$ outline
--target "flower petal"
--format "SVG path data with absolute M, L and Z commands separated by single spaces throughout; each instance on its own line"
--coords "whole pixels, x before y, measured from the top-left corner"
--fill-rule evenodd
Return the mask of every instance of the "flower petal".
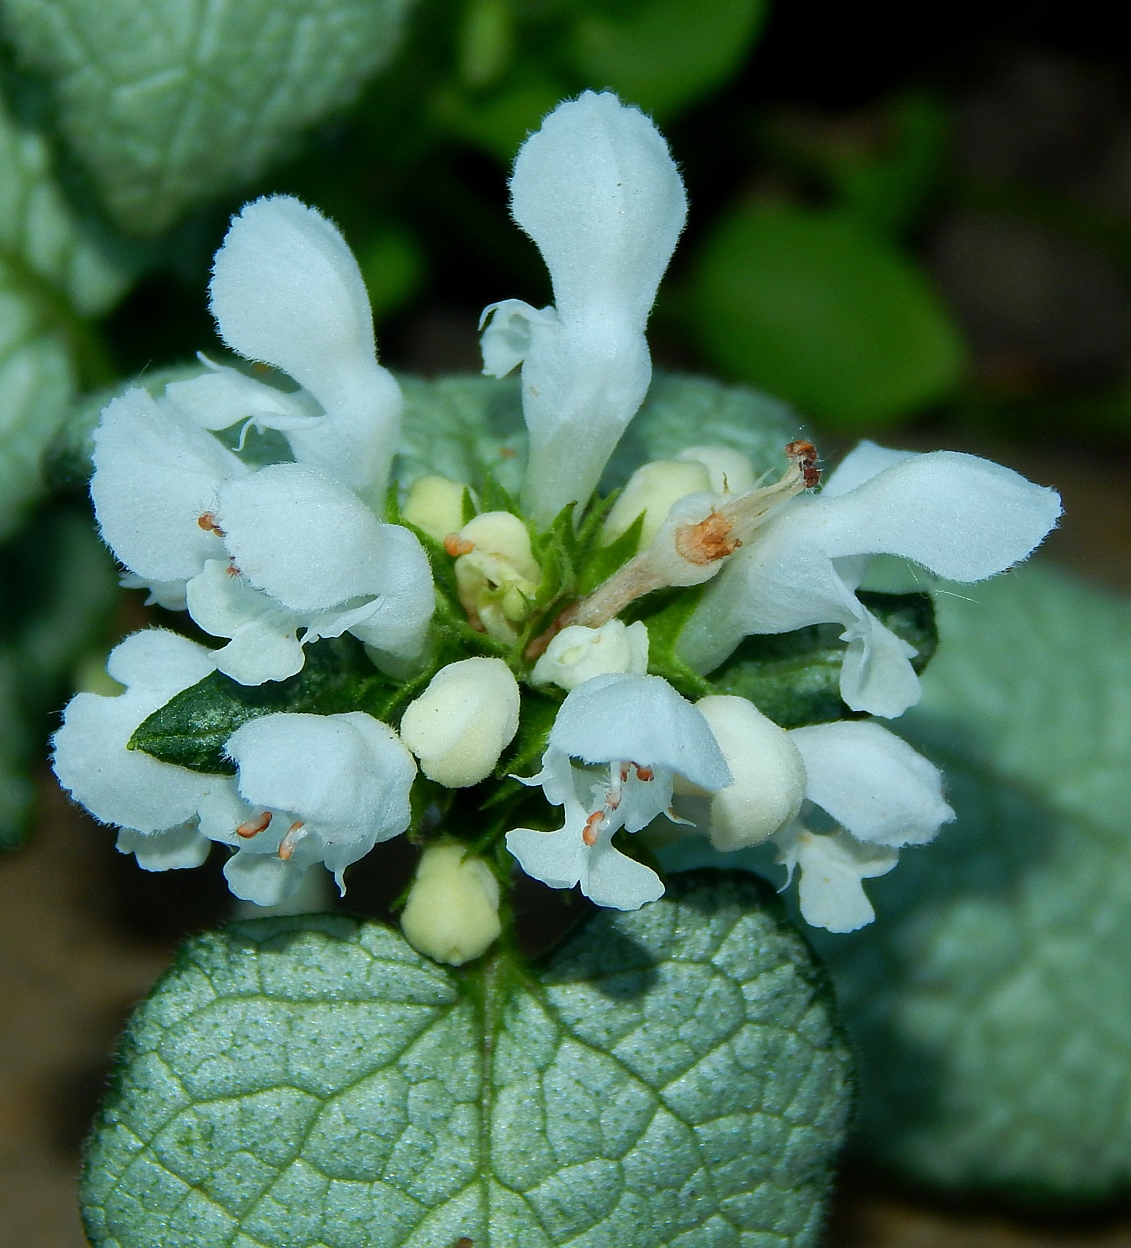
M 649 867 L 619 852 L 611 845 L 602 840 L 590 852 L 587 875 L 582 881 L 582 892 L 598 906 L 628 911 L 634 910 L 663 896 L 665 887 L 659 876 Z
M 898 851 L 881 847 L 865 846 L 842 833 L 831 835 L 815 835 L 797 828 L 776 838 L 782 850 L 779 860 L 791 871 L 795 866 L 800 869 L 798 896 L 802 916 L 809 924 L 837 933 L 849 933 L 874 921 L 875 912 L 863 889 L 862 880 L 881 876 L 894 868 L 898 860 Z
M 134 853 L 139 868 L 148 871 L 194 868 L 204 864 L 213 844 L 196 829 L 195 822 L 191 822 L 148 835 L 127 827 L 120 829 L 116 844 L 117 851 L 126 854 Z
M 568 822 L 558 831 L 547 832 L 524 828 L 508 830 L 505 840 L 508 851 L 515 857 L 526 874 L 554 888 L 570 888 L 579 883 L 584 867 L 584 859 L 588 849 L 581 840 L 580 827 L 574 827 Z
M 956 818 L 943 796 L 943 779 L 940 770 L 893 733 L 877 724 L 865 721 L 845 721 L 793 729 L 788 735 L 801 754 L 807 772 L 806 797 L 827 812 L 859 841 L 888 847 L 931 841 L 942 825 Z
M 91 492 L 102 536 L 120 560 L 148 583 L 186 581 L 200 571 L 206 559 L 224 556 L 220 537 L 199 525 L 200 517 L 214 511 L 223 482 L 248 472 L 243 464 L 206 431 L 171 405 L 152 398 L 144 389 L 132 388 L 104 408 L 101 425 L 95 430 Z
M 218 431 L 227 429 L 245 418 L 263 426 L 283 430 L 293 427 L 300 428 L 318 419 L 308 398 L 304 405 L 301 393 L 289 395 L 276 388 L 256 381 L 233 368 L 209 364 L 211 370 L 196 377 L 166 384 L 165 395 L 176 407 L 206 429 Z
M 306 869 L 292 861 L 284 861 L 273 855 L 241 849 L 227 861 L 222 871 L 231 891 L 238 898 L 265 907 L 279 904 L 299 889 Z
M 840 679 L 840 696 L 848 708 L 894 719 L 920 700 L 921 690 L 919 678 L 909 660 L 917 653 L 914 647 L 897 636 L 862 607 L 860 617 L 841 637 L 849 642 L 842 664 Z

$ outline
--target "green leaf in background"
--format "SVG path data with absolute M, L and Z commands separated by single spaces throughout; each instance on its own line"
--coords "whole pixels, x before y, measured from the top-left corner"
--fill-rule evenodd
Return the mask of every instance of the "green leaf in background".
M 739 69 L 762 25 L 769 8 L 768 0 L 714 0 L 707 10 L 700 0 L 636 0 L 631 4 L 608 0 L 587 5 L 574 25 L 567 55 L 584 84 L 598 90 L 610 87 L 627 102 L 636 104 L 661 120 L 676 113 L 722 83 Z
M 943 398 L 959 381 L 965 360 L 961 337 L 923 273 L 901 251 L 847 215 L 778 204 L 752 203 L 737 208 L 717 222 L 697 258 L 693 281 L 696 335 L 706 356 L 729 375 L 781 395 L 831 429 L 852 433 L 893 424 L 925 405 Z
M 94 346 L 84 319 L 107 310 L 124 288 L 125 276 L 98 240 L 75 217 L 55 183 L 50 149 L 43 135 L 15 114 L 0 89 L 0 537 L 12 531 L 26 508 L 42 490 L 39 458 L 69 409 L 81 373 L 97 371 L 97 364 L 88 357 Z
M 769 890 L 752 880 L 711 873 L 683 878 L 667 898 L 635 913 L 602 912 L 532 976 L 502 955 L 457 973 L 426 960 L 389 929 L 336 916 L 257 920 L 191 941 L 128 1026 L 117 1074 L 89 1147 L 82 1195 L 85 1223 L 94 1248 L 395 1248 L 447 1248 L 466 1239 L 479 1248 L 706 1248 L 742 1244 L 800 1248 L 817 1243 L 831 1167 L 847 1113 L 847 1061 L 821 976 Z
M 53 90 L 60 127 L 74 154 L 86 166 L 116 222 L 126 233 L 149 238 L 170 227 L 187 208 L 249 183 L 288 147 L 299 132 L 351 101 L 367 78 L 387 62 L 397 47 L 410 0 L 246 0 L 232 5 L 196 0 L 4 0 L 4 25 L 25 63 L 47 76 Z
M 828 963 L 862 1064 L 859 1147 L 872 1159 L 923 1185 L 993 1193 L 1028 1202 L 1101 1202 L 1131 1191 L 1131 851 L 1131 605 L 1039 567 L 937 598 L 943 645 L 924 679 L 924 701 L 907 716 L 915 742 L 945 768 L 958 821 L 929 846 L 904 852 L 898 870 L 869 884 L 878 917 L 875 924 L 845 938 L 812 933 Z
M 61 508 L 37 514 L 22 534 L 0 546 L 0 600 L 5 605 L 0 625 L 0 849 L 14 849 L 25 837 L 34 793 L 27 772 L 45 757 L 49 715 L 58 709 L 72 685 L 74 670 L 85 653 L 98 647 L 117 596 L 113 562 L 86 514 Z

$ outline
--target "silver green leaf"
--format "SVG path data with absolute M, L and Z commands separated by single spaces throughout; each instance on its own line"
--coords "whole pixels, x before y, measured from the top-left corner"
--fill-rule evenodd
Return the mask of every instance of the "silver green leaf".
M 846 1115 L 847 1061 L 820 976 L 768 890 L 751 879 L 712 874 L 685 877 L 668 898 L 633 914 L 600 912 L 543 968 L 533 973 L 501 957 L 461 974 L 429 962 L 389 929 L 336 916 L 257 920 L 191 941 L 129 1025 L 115 1081 L 90 1145 L 83 1188 L 84 1217 L 93 1245 L 120 1248 L 449 1248 L 466 1237 L 478 1248 L 712 1248 L 813 1245 L 818 1238 L 829 1176 Z
M 16 116 L 0 92 L 0 294 L 0 536 L 12 530 L 30 501 L 41 491 L 40 456 L 66 414 L 76 389 L 76 355 L 88 345 L 84 319 L 106 310 L 124 289 L 125 275 L 100 242 L 73 213 L 56 185 L 50 148 L 42 133 Z
M 4 0 L 6 31 L 26 62 L 47 76 L 53 89 L 61 129 L 75 155 L 85 164 L 117 224 L 128 233 L 149 237 L 166 229 L 189 207 L 250 182 L 294 140 L 296 134 L 352 100 L 366 79 L 387 62 L 397 46 L 410 0 L 247 0 L 236 3 L 184 0 Z
M 870 885 L 878 922 L 849 937 L 813 937 L 829 964 L 862 1063 L 860 1145 L 871 1157 L 922 1184 L 994 1191 L 1023 1201 L 1100 1201 L 1131 1190 L 1131 982 L 1126 951 L 1131 943 L 1131 604 L 1036 567 L 936 598 L 942 644 L 924 679 L 924 701 L 907 718 L 912 739 L 945 768 L 958 821 L 929 846 L 904 852 L 898 870 Z

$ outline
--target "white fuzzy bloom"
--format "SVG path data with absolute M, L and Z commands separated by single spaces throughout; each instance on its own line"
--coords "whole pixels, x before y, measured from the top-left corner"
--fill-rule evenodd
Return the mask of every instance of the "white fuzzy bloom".
M 567 627 L 556 634 L 536 663 L 530 677 L 535 686 L 552 684 L 569 691 L 598 675 L 627 673 L 643 676 L 647 672 L 649 639 L 646 625 L 640 620 L 629 626 L 614 618 L 598 628 L 576 625 Z
M 428 778 L 453 789 L 474 785 L 489 776 L 518 729 L 520 696 L 517 680 L 502 659 L 474 657 L 444 666 L 432 679 L 424 692 L 405 709 L 400 726 L 401 739 L 419 760 L 421 769 Z
M 200 829 L 208 838 L 238 848 L 223 870 L 234 895 L 262 906 L 278 904 L 297 889 L 307 868 L 321 862 L 333 873 L 342 892 L 344 869 L 380 843 L 407 830 L 410 819 L 409 793 L 416 770 L 411 756 L 392 729 L 365 713 L 353 712 L 329 716 L 283 713 L 262 716 L 240 727 L 227 742 L 226 751 L 237 765 L 236 785 L 211 791 L 200 804 Z
M 83 692 L 75 696 L 64 711 L 63 724 L 53 738 L 53 766 L 62 786 L 100 821 L 120 826 L 119 850 L 135 853 L 141 866 L 150 870 L 198 866 L 208 854 L 209 843 L 196 829 L 196 815 L 207 793 L 231 784 L 227 777 L 202 774 L 157 759 L 141 751 L 126 748 L 131 736 L 145 719 L 181 691 L 197 683 L 215 669 L 212 651 L 166 630 L 150 629 L 130 635 L 113 650 L 106 665 L 109 675 L 126 689 L 115 697 Z
M 514 299 L 492 304 L 483 314 L 488 323 L 482 339 L 484 372 L 501 377 L 522 363 L 523 409 L 530 436 L 530 453 L 523 497 L 526 511 L 536 523 L 546 525 L 569 501 L 587 502 L 616 443 L 643 400 L 651 379 L 651 362 L 643 331 L 658 287 L 685 221 L 686 201 L 683 184 L 662 135 L 638 109 L 623 105 L 613 94 L 588 92 L 557 107 L 519 150 L 511 180 L 513 217 L 539 247 L 552 279 L 555 305 L 540 310 Z
M 232 641 L 216 653 L 216 667 L 244 684 L 287 678 L 302 668 L 304 643 L 350 631 L 366 643 L 402 659 L 419 654 L 434 606 L 431 573 L 421 545 L 408 530 L 380 522 L 346 484 L 308 465 L 286 463 L 251 471 L 211 435 L 169 404 L 136 387 L 110 403 L 96 432 L 91 491 L 103 538 L 140 584 L 149 585 L 162 603 L 187 606 L 201 628 Z
M 838 468 L 819 495 L 805 494 L 786 501 L 728 561 L 680 637 L 679 655 L 695 669 L 707 673 L 723 661 L 745 635 L 786 632 L 819 623 L 841 623 L 848 646 L 841 674 L 841 695 L 849 707 L 885 717 L 896 717 L 919 699 L 919 681 L 909 661 L 914 650 L 874 618 L 855 596 L 872 555 L 889 554 L 907 558 L 948 579 L 968 583 L 992 576 L 1028 556 L 1054 525 L 1061 509 L 1057 492 L 1034 485 L 1011 470 L 970 455 L 944 451 L 921 454 L 894 452 L 863 442 Z
M 956 815 L 944 799 L 942 777 L 938 769 L 901 739 L 875 722 L 845 721 L 794 729 L 787 734 L 805 762 L 805 798 L 828 814 L 840 827 L 832 834 L 814 834 L 797 821 L 774 836 L 781 861 L 791 873 L 795 867 L 800 871 L 799 900 L 805 921 L 835 932 L 849 932 L 872 921 L 875 913 L 862 888 L 862 880 L 884 874 L 896 865 L 899 847 L 927 842 Z
M 597 905 L 629 910 L 662 896 L 663 884 L 653 870 L 618 852 L 610 843 L 616 831 L 637 832 L 662 813 L 674 819 L 671 806 L 675 775 L 710 793 L 724 786 L 733 778 L 704 717 L 660 677 L 608 674 L 592 679 L 569 693 L 555 720 L 539 774 L 523 783 L 541 785 L 549 804 L 563 807 L 564 825 L 554 833 L 519 827 L 507 833 L 506 845 L 527 873 L 555 888 L 579 887 Z
M 271 364 L 296 380 L 306 393 L 287 396 L 224 369 L 193 382 L 172 387 L 172 397 L 187 410 L 199 414 L 209 428 L 222 428 L 220 412 L 283 432 L 297 460 L 327 471 L 377 505 L 381 503 L 397 441 L 403 400 L 394 378 L 377 363 L 371 313 L 363 280 L 354 257 L 335 226 L 315 210 L 288 196 L 273 196 L 247 204 L 233 222 L 215 259 L 211 284 L 211 305 L 222 340 L 243 357 Z
M 716 791 L 710 799 L 708 831 L 712 845 L 719 851 L 731 851 L 761 844 L 798 817 L 805 794 L 806 773 L 800 752 L 791 735 L 763 715 L 748 699 L 735 696 L 709 696 L 696 703 L 696 708 L 705 716 L 734 778 L 731 784 Z
M 487 864 L 459 843 L 431 845 L 423 854 L 401 917 L 401 926 L 405 936 L 416 949 L 439 962 L 458 966 L 481 956 L 500 935 L 499 885 Z

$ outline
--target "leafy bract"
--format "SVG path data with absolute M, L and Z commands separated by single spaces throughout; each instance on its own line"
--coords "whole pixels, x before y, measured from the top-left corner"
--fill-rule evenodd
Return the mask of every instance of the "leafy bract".
M 873 1158 L 924 1184 L 1001 1192 L 1025 1201 L 1100 1201 L 1131 1190 L 1131 986 L 1126 954 L 1131 932 L 1131 605 L 1040 568 L 1025 568 L 1009 577 L 938 598 L 942 646 L 924 678 L 924 701 L 906 717 L 916 745 L 929 751 L 946 771 L 958 822 L 929 846 L 905 852 L 898 871 L 869 885 L 879 920 L 847 938 L 812 934 L 829 964 L 862 1061 L 861 1146 Z
M 769 1244 L 795 1248 L 817 1243 L 830 1168 L 846 1116 L 847 1059 L 818 972 L 769 891 L 753 881 L 710 873 L 684 878 L 668 898 L 634 913 L 601 912 L 541 969 L 530 973 L 502 955 L 457 973 L 427 961 L 387 928 L 332 916 L 257 920 L 191 941 L 128 1026 L 117 1074 L 88 1149 L 82 1197 L 87 1231 L 95 1248 L 387 1248 L 472 1242 L 476 1248 L 647 1248 Z
M 124 288 L 124 274 L 72 212 L 55 183 L 50 149 L 42 133 L 14 113 L 0 92 L 0 302 L 0 536 L 13 530 L 27 506 L 41 490 L 40 455 L 65 415 L 76 389 L 81 362 L 75 357 L 89 346 L 84 318 L 106 310 Z
M 74 153 L 87 167 L 115 221 L 128 233 L 152 237 L 167 228 L 189 207 L 248 183 L 284 150 L 297 133 L 351 100 L 365 80 L 390 59 L 412 0 L 245 0 L 235 5 L 196 0 L 7 0 L 3 9 L 7 32 L 27 63 L 46 75 L 53 90 L 60 126 Z
M 940 399 L 959 382 L 965 356 L 958 331 L 923 273 L 891 243 L 859 223 L 852 215 L 767 204 L 741 205 L 718 222 L 695 261 L 695 328 L 707 357 L 731 376 L 780 394 L 829 427 L 851 432 L 893 424 L 919 407 Z

